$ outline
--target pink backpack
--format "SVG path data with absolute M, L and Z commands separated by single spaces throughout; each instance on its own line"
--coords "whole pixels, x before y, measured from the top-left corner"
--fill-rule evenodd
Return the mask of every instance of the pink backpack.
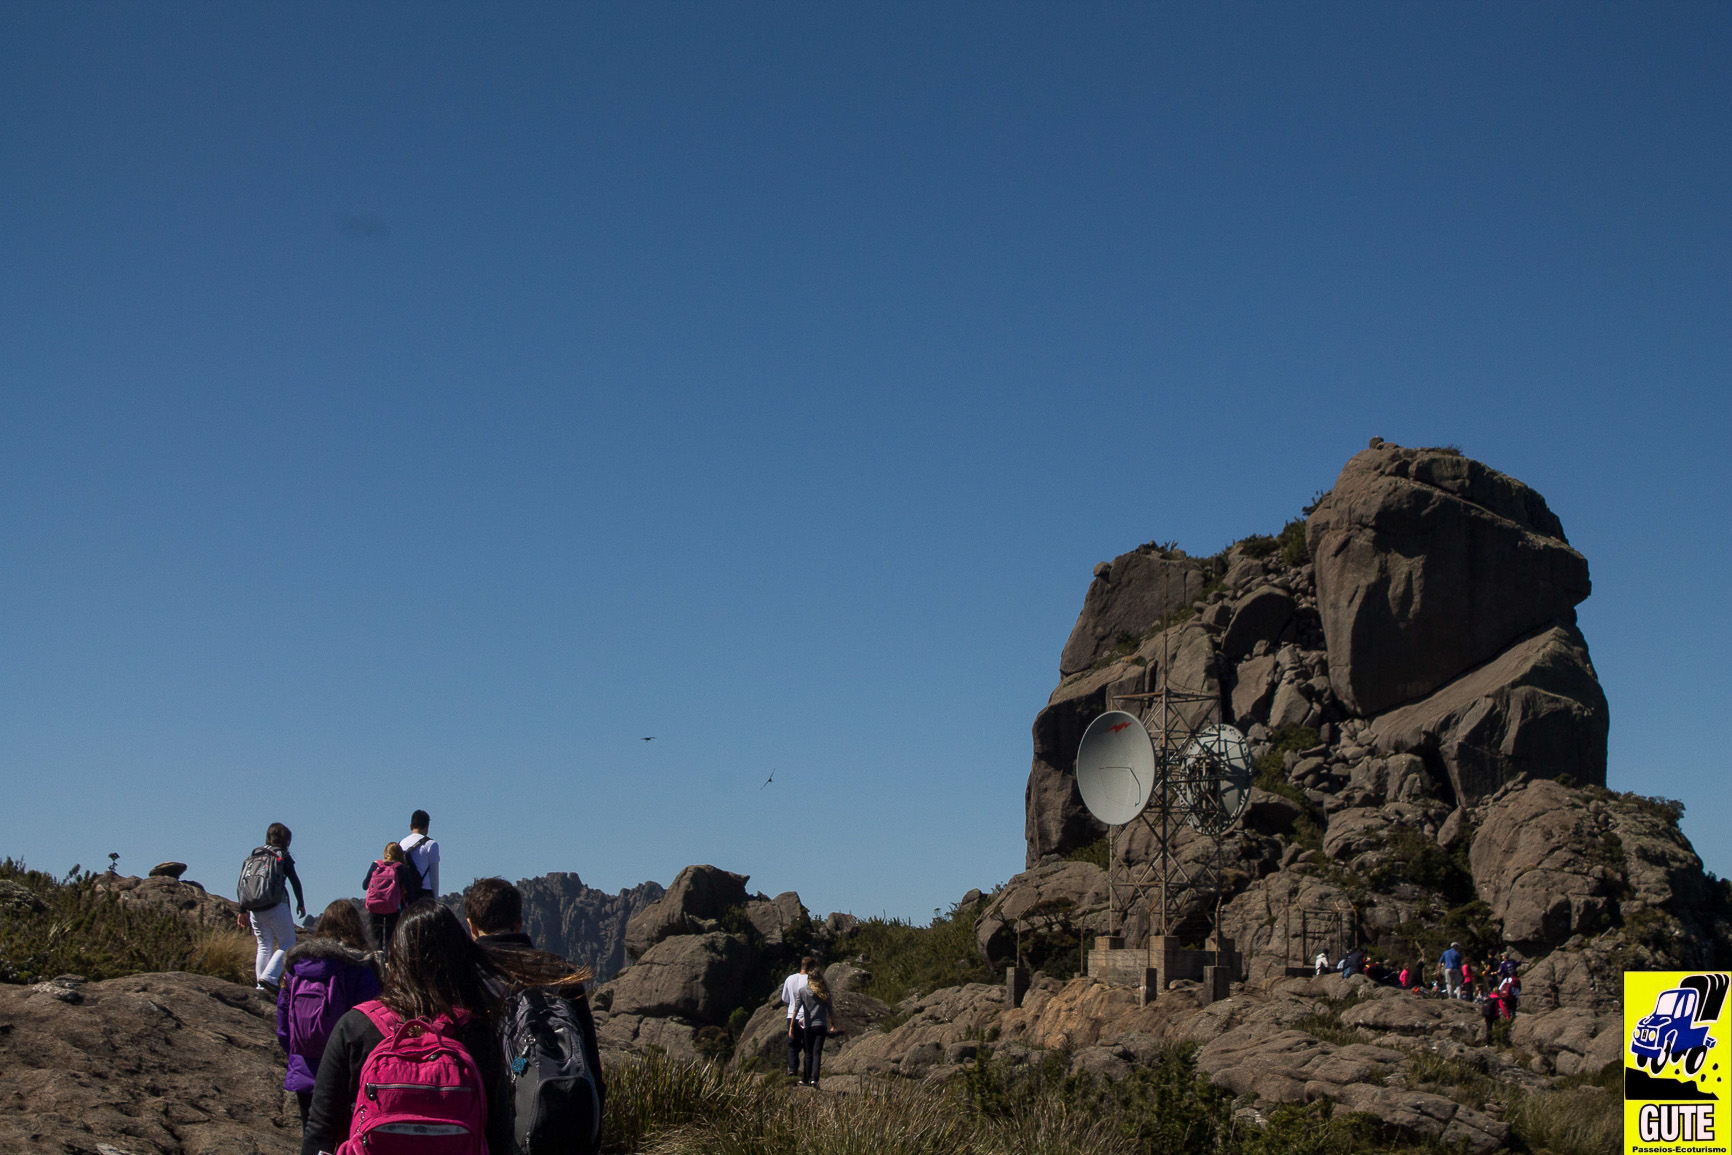
M 403 895 L 396 863 L 386 860 L 380 860 L 375 863 L 368 880 L 365 904 L 368 912 L 378 914 L 396 914 L 401 908 Z
M 446 1018 L 405 1021 L 376 999 L 357 1006 L 384 1035 L 362 1065 L 360 1084 L 347 1138 L 336 1155 L 488 1155 L 485 1133 L 487 1107 L 485 1084 L 474 1059 L 455 1036 L 457 1024 Z

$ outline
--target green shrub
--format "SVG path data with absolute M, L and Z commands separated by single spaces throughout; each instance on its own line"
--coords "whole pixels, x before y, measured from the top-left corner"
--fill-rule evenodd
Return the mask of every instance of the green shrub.
M 1559 1155 L 1612 1155 L 1623 1150 L 1623 1065 L 1621 1060 L 1607 1066 L 1616 1078 L 1612 1085 L 1573 1084 L 1563 1079 L 1555 1090 L 1516 1094 L 1506 1115 L 1512 1138 L 1531 1151 L 1549 1151 Z M 1587 1077 L 1603 1082 L 1601 1074 Z
M 982 903 L 965 906 L 959 903 L 947 915 L 936 910 L 931 924 L 919 926 L 898 918 L 871 918 L 862 920 L 846 947 L 849 956 L 862 958 L 873 976 L 863 992 L 892 1006 L 911 994 L 923 994 L 939 988 L 967 982 L 992 982 L 995 976 L 979 950 L 973 928 Z
M 1306 564 L 1310 559 L 1306 539 L 1306 521 L 1301 518 L 1288 521 L 1276 539 L 1283 563 L 1295 567 Z
M 1242 555 L 1257 559 L 1266 558 L 1276 553 L 1279 546 L 1276 538 L 1268 535 L 1251 535 L 1236 543 Z
M 146 972 L 191 971 L 249 984 L 252 979 L 252 942 L 242 931 L 205 931 L 173 913 L 124 906 L 115 894 L 98 889 L 99 874 L 74 870 L 61 878 L 27 868 L 23 863 L 8 859 L 0 863 L 0 878 L 25 887 L 43 903 L 43 911 L 13 910 L 0 919 L 0 981 L 33 982 L 69 973 L 96 980 Z
M 1109 837 L 1104 836 L 1087 845 L 1071 851 L 1064 856 L 1066 860 L 1091 863 L 1103 869 L 1107 869 L 1109 864 L 1110 844 Z

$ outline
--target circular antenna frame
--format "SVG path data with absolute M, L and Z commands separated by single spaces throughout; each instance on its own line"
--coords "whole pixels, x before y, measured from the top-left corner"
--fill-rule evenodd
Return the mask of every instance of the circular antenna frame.
M 1211 725 L 1198 732 L 1182 756 L 1182 789 L 1185 795 L 1185 821 L 1205 834 L 1221 834 L 1239 819 L 1247 804 L 1254 774 L 1248 742 L 1240 731 L 1229 725 Z
M 1109 826 L 1121 826 L 1134 820 L 1144 809 L 1157 780 L 1155 751 L 1147 730 L 1135 715 L 1122 711 L 1109 711 L 1098 716 L 1088 727 L 1077 749 L 1076 782 L 1085 806 L 1094 817 Z

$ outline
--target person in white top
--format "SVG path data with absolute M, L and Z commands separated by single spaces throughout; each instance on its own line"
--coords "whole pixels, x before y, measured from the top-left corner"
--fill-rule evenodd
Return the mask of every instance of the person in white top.
M 1328 956 L 1325 952 L 1320 951 L 1314 960 L 1316 976 L 1321 976 L 1329 966 Z
M 423 886 L 430 896 L 437 899 L 439 893 L 438 886 L 440 853 L 439 844 L 428 836 L 430 817 L 426 811 L 417 808 L 410 818 L 411 834 L 399 840 L 399 844 L 407 856 L 409 862 L 420 875 Z
M 800 1065 L 805 1043 L 804 1034 L 805 1022 L 798 995 L 809 986 L 808 974 L 817 967 L 817 959 L 811 955 L 802 959 L 800 971 L 789 975 L 782 986 L 781 999 L 788 1008 L 788 1074 L 797 1079 L 800 1075 Z

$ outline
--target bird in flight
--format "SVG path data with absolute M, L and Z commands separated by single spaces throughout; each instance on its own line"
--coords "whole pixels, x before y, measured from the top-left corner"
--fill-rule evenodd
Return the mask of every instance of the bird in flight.
M 760 786 L 760 790 L 766 788 L 773 780 L 775 770 L 772 770 L 769 776 L 764 783 Z
M 653 736 L 642 737 L 642 740 L 647 742 L 655 740 Z

